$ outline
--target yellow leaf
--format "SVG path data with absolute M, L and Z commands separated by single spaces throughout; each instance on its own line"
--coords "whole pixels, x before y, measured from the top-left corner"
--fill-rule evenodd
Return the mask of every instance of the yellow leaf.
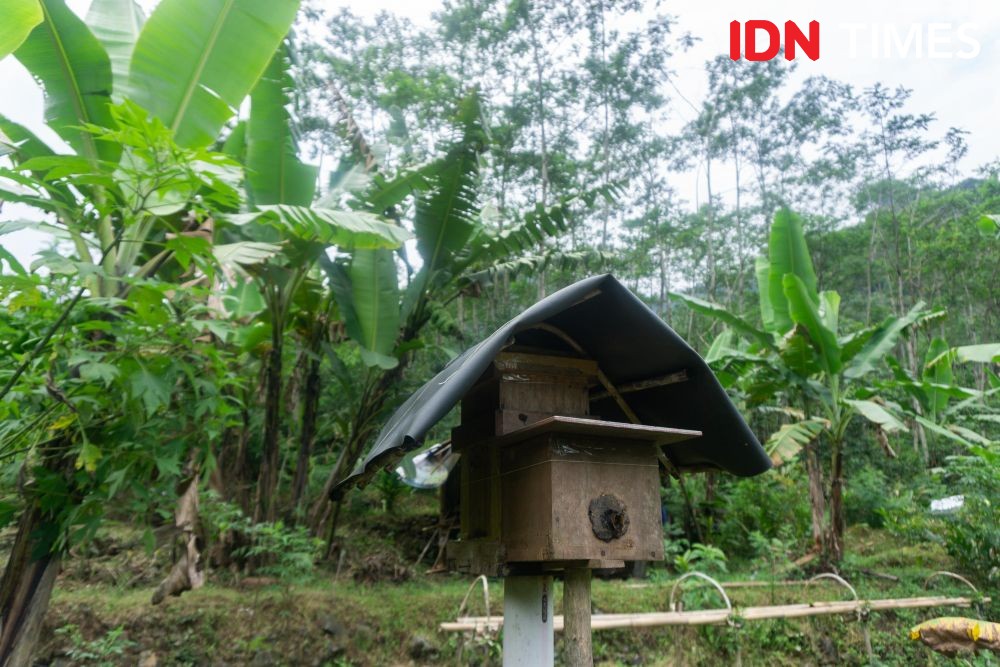
M 56 431 L 65 429 L 71 425 L 76 421 L 77 417 L 75 413 L 68 413 L 55 420 L 48 428 L 49 431 Z
M 102 456 L 100 449 L 94 445 L 88 442 L 83 445 L 77 458 L 75 464 L 76 469 L 84 468 L 88 472 L 95 472 L 98 462 Z

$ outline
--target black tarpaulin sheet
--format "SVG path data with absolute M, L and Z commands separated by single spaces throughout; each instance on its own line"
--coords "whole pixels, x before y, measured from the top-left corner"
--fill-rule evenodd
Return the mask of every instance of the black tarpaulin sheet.
M 667 455 L 677 468 L 715 468 L 740 476 L 753 476 L 771 468 L 770 459 L 703 359 L 647 306 L 610 274 L 586 278 L 546 297 L 500 327 L 492 335 L 454 359 L 399 407 L 355 470 L 337 485 L 337 490 L 364 480 L 369 474 L 396 461 L 401 455 L 419 446 L 426 433 L 448 413 L 481 376 L 499 352 L 513 343 L 569 352 L 567 344 L 552 333 L 534 328 L 543 323 L 557 327 L 577 342 L 616 386 L 686 370 L 688 381 L 628 393 L 624 398 L 643 424 L 701 430 L 702 438 L 663 447 Z M 591 414 L 596 418 L 624 422 L 629 421 L 611 396 L 591 403 Z

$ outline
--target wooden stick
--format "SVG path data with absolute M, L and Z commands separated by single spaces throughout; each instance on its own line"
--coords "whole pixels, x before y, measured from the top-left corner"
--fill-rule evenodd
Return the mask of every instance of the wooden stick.
M 762 620 L 782 618 L 799 618 L 823 615 L 855 613 L 866 606 L 872 611 L 939 607 L 944 606 L 969 607 L 977 601 L 967 597 L 953 597 L 934 596 L 916 598 L 837 601 L 831 601 L 745 608 L 735 610 L 741 620 Z M 669 626 L 722 625 L 727 623 L 731 613 L 725 609 L 676 612 L 629 613 L 592 615 L 591 620 L 591 630 Z M 498 630 L 503 623 L 503 618 L 491 618 L 488 623 L 486 617 L 464 617 L 452 622 L 441 623 L 440 628 L 445 631 L 471 631 Z M 554 629 L 561 632 L 564 627 L 564 616 L 554 616 Z M 991 598 L 983 598 L 982 602 L 989 602 Z
M 861 568 L 859 571 L 865 575 L 877 578 L 883 579 L 894 582 L 899 582 L 900 578 L 894 575 L 875 571 L 869 569 Z
M 572 667 L 593 667 L 593 660 L 591 634 L 591 571 L 587 568 L 570 568 L 565 571 L 564 582 L 564 597 L 565 637 L 564 641 L 566 664 Z
M 624 399 L 619 391 L 601 369 L 598 364 L 597 369 L 598 379 L 609 395 L 613 397 L 615 401 L 632 424 L 640 424 L 641 422 L 635 413 Z M 590 358 L 587 352 L 573 338 L 557 327 L 546 323 L 541 323 L 534 326 L 533 328 L 551 333 L 564 341 L 579 354 L 586 358 Z
M 625 394 L 643 390 L 687 381 L 689 378 L 686 370 L 682 370 L 677 372 L 654 378 L 619 385 L 617 389 L 620 394 Z M 609 397 L 611 394 L 606 391 L 601 392 L 597 392 L 591 395 L 591 400 L 600 400 Z

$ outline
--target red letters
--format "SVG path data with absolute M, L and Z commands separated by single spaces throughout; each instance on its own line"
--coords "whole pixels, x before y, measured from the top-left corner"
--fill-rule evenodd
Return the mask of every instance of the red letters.
M 763 61 L 772 59 L 777 55 L 780 49 L 780 35 L 778 27 L 773 23 L 769 21 L 757 20 L 751 20 L 746 22 L 745 28 L 746 58 L 751 61 Z M 762 51 L 757 50 L 756 36 L 758 30 L 763 30 L 767 32 L 768 38 L 768 47 Z
M 767 20 L 749 20 L 743 27 L 743 36 L 746 46 L 745 57 L 751 61 L 764 61 L 774 59 L 781 49 L 781 37 L 778 26 Z M 808 24 L 808 38 L 794 22 L 786 21 L 784 25 L 785 50 L 785 59 L 790 60 L 795 59 L 796 47 L 800 47 L 806 56 L 815 61 L 819 58 L 820 40 L 819 22 L 814 20 Z M 742 48 L 740 31 L 741 23 L 733 20 L 730 24 L 730 59 L 740 60 Z M 768 39 L 766 48 L 759 50 L 757 41 L 758 31 L 765 31 Z
M 808 40 L 795 23 L 789 20 L 785 24 L 785 58 L 790 61 L 794 59 L 795 55 L 795 49 L 797 45 L 801 47 L 805 55 L 815 62 L 819 57 L 820 39 L 819 24 L 817 20 L 810 21 L 808 25 L 809 34 Z

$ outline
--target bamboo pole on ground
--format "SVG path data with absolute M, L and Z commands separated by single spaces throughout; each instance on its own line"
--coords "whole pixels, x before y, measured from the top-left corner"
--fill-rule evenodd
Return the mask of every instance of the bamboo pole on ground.
M 872 611 L 924 608 L 948 606 L 969 607 L 980 600 L 967 597 L 928 596 L 912 598 L 838 601 L 830 601 L 758 607 L 749 607 L 737 610 L 739 618 L 744 621 L 784 618 L 801 618 L 822 615 L 855 613 L 866 605 Z M 591 617 L 591 630 L 653 627 L 676 625 L 689 626 L 726 624 L 732 612 L 726 609 L 692 611 L 639 613 L 599 614 Z M 464 617 L 452 622 L 441 623 L 440 628 L 445 631 L 498 630 L 502 623 L 502 618 L 491 618 L 488 623 L 486 617 Z M 555 616 L 553 625 L 554 631 L 562 631 L 564 627 L 564 616 Z M 989 602 L 990 598 L 983 598 L 982 602 Z

